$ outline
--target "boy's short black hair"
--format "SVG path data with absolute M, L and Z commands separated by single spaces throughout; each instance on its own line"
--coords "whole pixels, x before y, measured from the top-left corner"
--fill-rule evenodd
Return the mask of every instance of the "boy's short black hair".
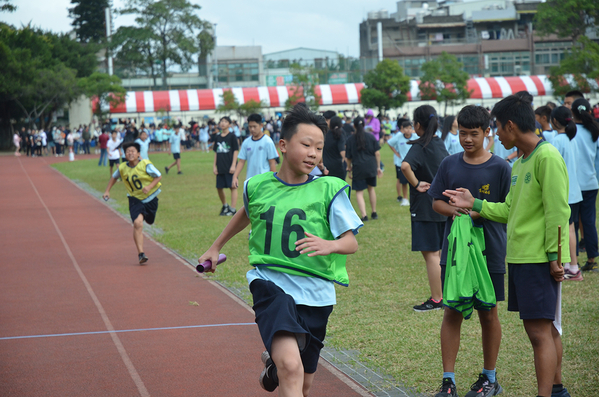
M 262 116 L 258 114 L 252 114 L 248 116 L 247 120 L 248 124 L 250 122 L 254 122 L 260 124 L 262 124 Z
M 495 105 L 491 113 L 502 126 L 505 126 L 510 119 L 523 133 L 534 132 L 536 128 L 535 121 L 535 116 L 531 105 L 532 103 L 530 94 L 526 95 L 517 95 L 521 93 L 517 93 L 517 94 L 506 97 Z
M 552 109 L 549 106 L 545 105 L 546 106 L 541 106 L 536 109 L 534 113 L 536 114 L 534 115 L 538 115 L 541 117 L 545 116 L 548 122 L 550 122 Z
M 286 116 L 283 122 L 281 130 L 280 139 L 284 139 L 289 140 L 297 131 L 299 124 L 304 124 L 313 125 L 319 128 L 323 132 L 323 136 L 327 131 L 327 125 L 324 117 L 311 111 L 308 107 L 298 102 L 291 110 L 286 112 Z
M 567 92 L 565 96 L 564 96 L 565 98 L 570 97 L 572 97 L 576 99 L 580 98 L 584 98 L 584 96 L 582 92 L 578 90 L 573 90 L 568 92 Z
M 225 120 L 230 124 L 232 124 L 232 122 L 230 118 L 231 117 L 225 116 L 223 116 L 219 121 L 220 124 L 220 121 Z
M 132 141 L 131 142 L 127 142 L 122 145 L 122 148 L 124 152 L 130 147 L 135 147 L 138 153 L 140 153 L 141 149 L 139 143 Z
M 488 111 L 484 108 L 480 106 L 473 105 L 469 105 L 462 108 L 458 114 L 457 118 L 458 126 L 466 128 L 471 129 L 481 128 L 484 133 L 489 127 L 490 123 L 490 115 Z
M 323 112 L 323 115 L 326 120 L 330 120 L 332 117 L 336 116 L 336 113 L 334 111 L 330 110 Z

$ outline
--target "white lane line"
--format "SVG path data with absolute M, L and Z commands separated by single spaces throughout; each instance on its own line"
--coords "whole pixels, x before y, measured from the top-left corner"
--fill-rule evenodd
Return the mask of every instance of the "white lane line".
M 133 329 L 122 330 L 106 331 L 95 331 L 72 333 L 37 335 L 31 335 L 7 337 L 0 337 L 0 340 L 31 339 L 29 338 L 44 338 L 66 336 L 73 336 L 92 335 L 105 334 L 113 332 L 115 333 L 138 332 L 152 331 L 171 330 L 187 329 L 204 328 L 219 327 L 242 326 L 255 326 L 257 323 L 227 323 L 223 324 L 215 324 L 197 325 L 185 326 L 165 327 L 155 328 Z
M 123 345 L 113 327 L 104 309 L 87 279 L 83 273 L 51 213 L 28 174 L 19 158 L 19 162 L 21 167 L 53 224 L 64 246 L 66 251 L 72 262 L 74 267 L 79 275 L 102 318 L 109 333 L 127 369 L 139 392 L 142 397 L 150 397 L 150 395 L 129 357 Z

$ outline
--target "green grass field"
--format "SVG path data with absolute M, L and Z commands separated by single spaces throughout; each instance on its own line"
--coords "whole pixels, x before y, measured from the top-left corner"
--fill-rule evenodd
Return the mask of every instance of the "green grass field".
M 365 364 L 383 371 L 400 383 L 432 395 L 440 384 L 442 373 L 439 334 L 443 311 L 416 314 L 411 307 L 429 297 L 429 291 L 424 262 L 420 254 L 411 252 L 410 219 L 408 207 L 400 207 L 396 201 L 395 174 L 391 151 L 385 146 L 381 152 L 386 171 L 377 188 L 379 221 L 368 221 L 357 236 L 360 247 L 357 253 L 348 257 L 347 266 L 350 277 L 350 288 L 337 287 L 338 301 L 329 323 L 327 345 L 334 348 L 358 350 Z M 196 258 L 205 251 L 231 218 L 219 216 L 221 204 L 217 196 L 212 168 L 213 153 L 182 152 L 182 176 L 174 172 L 164 175 L 156 226 L 163 232 L 154 236 L 157 240 L 190 259 Z M 599 306 L 593 297 L 599 288 L 599 273 L 585 274 L 584 282 L 568 282 L 563 284 L 563 338 L 564 352 L 563 373 L 564 383 L 573 396 L 593 396 L 599 388 Z M 535 396 L 536 388 L 532 349 L 517 313 L 507 313 L 507 303 L 500 303 L 499 312 L 503 336 L 497 367 L 499 380 L 505 391 L 503 396 Z M 463 396 L 482 368 L 480 327 L 474 315 L 471 320 L 463 322 L 461 343 L 456 370 L 458 392 Z M 233 238 L 223 250 L 229 260 L 211 277 L 240 293 L 250 303 L 245 277 L 248 266 L 247 232 Z M 84 182 L 99 192 L 104 192 L 109 176 L 108 167 L 97 167 L 97 160 L 79 160 L 72 163 L 55 164 L 57 169 L 71 179 Z M 110 194 L 116 200 L 122 213 L 128 214 L 125 188 L 118 182 Z M 173 161 L 167 153 L 151 153 L 151 159 L 160 171 Z M 129 241 L 131 253 L 135 257 L 133 241 Z M 578 260 L 583 264 L 586 259 L 584 255 Z

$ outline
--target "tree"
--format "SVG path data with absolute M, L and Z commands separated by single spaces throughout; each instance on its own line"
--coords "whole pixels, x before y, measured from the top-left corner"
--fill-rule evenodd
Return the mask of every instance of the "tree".
M 200 33 L 211 28 L 211 24 L 199 18 L 196 14 L 202 7 L 185 0 L 128 0 L 126 8 L 118 12 L 123 15 L 136 15 L 135 21 L 138 29 L 132 40 L 137 42 L 128 45 L 127 35 L 120 28 L 116 35 L 121 37 L 117 48 L 120 61 L 126 64 L 140 65 L 139 53 L 134 53 L 141 47 L 147 52 L 151 52 L 152 58 L 146 56 L 145 69 L 152 69 L 155 64 L 159 66 L 163 89 L 167 88 L 168 70 L 175 65 L 185 72 L 197 63 L 195 58 L 200 49 L 200 41 L 204 39 L 202 51 L 206 50 L 210 45 Z M 142 69 L 142 65 L 136 67 Z
M 396 61 L 385 59 L 381 62 L 374 69 L 369 71 L 364 77 L 364 82 L 366 86 L 361 92 L 361 102 L 364 107 L 371 108 L 377 108 L 380 113 L 384 113 L 388 110 L 400 107 L 407 101 L 407 94 L 410 88 L 410 78 L 404 75 L 403 70 Z
M 10 0 L 0 0 L 0 12 L 15 12 L 17 7 L 12 4 L 11 4 Z
M 122 87 L 120 78 L 103 73 L 95 72 L 88 77 L 79 80 L 78 85 L 83 94 L 89 98 L 98 98 L 98 101 L 93 109 L 93 114 L 98 117 L 101 125 L 106 114 L 109 114 L 109 106 L 116 106 L 125 101 L 126 90 Z
M 299 63 L 295 62 L 288 67 L 293 77 L 292 83 L 289 89 L 291 94 L 285 103 L 285 108 L 290 109 L 299 102 L 305 102 L 309 108 L 315 111 L 320 107 L 321 96 L 316 93 L 315 89 L 319 82 L 318 75 L 311 66 L 301 66 Z
M 470 97 L 471 93 L 468 89 L 468 81 L 469 77 L 468 73 L 463 70 L 463 65 L 454 55 L 443 52 L 440 56 L 433 60 L 424 63 L 421 68 L 423 74 L 419 86 L 421 98 L 425 100 L 435 100 L 439 103 L 445 102 L 445 107 L 444 114 L 447 115 L 447 108 L 448 104 L 455 105 L 463 102 Z
M 69 13 L 69 17 L 73 19 L 71 24 L 77 37 L 80 42 L 86 43 L 90 42 L 97 43 L 104 41 L 106 37 L 106 24 L 105 9 L 110 7 L 110 0 L 70 0 L 71 4 L 75 6 L 68 9 Z
M 588 29 L 597 31 L 596 23 L 599 22 L 599 3 L 595 0 L 548 0 L 545 2 L 539 3 L 537 7 L 537 13 L 535 16 L 535 25 L 536 33 L 543 37 L 552 34 L 556 34 L 561 38 L 571 38 L 573 43 L 577 41 L 580 36 L 585 35 Z
M 234 94 L 231 90 L 224 90 L 221 96 L 223 103 L 219 105 L 216 109 L 216 113 L 222 113 L 228 116 L 232 113 L 238 111 L 240 105 L 236 98 Z
M 596 85 L 589 84 L 589 79 L 595 79 L 599 78 L 599 44 L 591 40 L 585 36 L 580 36 L 571 50 L 561 62 L 559 66 L 552 67 L 550 70 L 549 79 L 553 87 L 554 95 L 562 97 L 568 92 L 572 90 L 578 90 L 585 93 L 589 92 L 598 91 Z M 572 79 L 566 80 L 563 75 L 572 75 Z

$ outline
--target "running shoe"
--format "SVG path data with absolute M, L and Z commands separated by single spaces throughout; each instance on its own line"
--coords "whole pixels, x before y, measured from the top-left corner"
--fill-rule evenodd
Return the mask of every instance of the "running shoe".
M 165 171 L 167 175 L 169 171 L 169 170 L 168 166 L 165 166 Z
M 397 202 L 400 202 L 401 203 L 403 199 L 403 197 L 402 196 L 398 196 L 397 198 Z
M 466 395 L 466 397 L 491 397 L 496 395 L 502 392 L 503 390 L 496 379 L 495 383 L 491 383 L 486 375 L 482 374 L 479 374 L 478 380 L 471 385 L 471 389 Z
M 226 213 L 225 212 L 225 216 L 231 216 L 235 215 L 237 211 L 236 210 L 235 208 L 229 207 L 228 208 L 228 209 Z
M 277 388 L 279 384 L 277 373 L 277 369 L 270 356 L 268 351 L 264 351 L 261 356 L 261 360 L 265 366 L 260 375 L 259 380 L 260 386 L 265 390 L 269 392 L 273 392 Z
M 409 206 L 410 204 L 409 200 L 405 198 L 403 198 L 401 204 L 399 205 L 404 206 Z
M 593 262 L 587 261 L 584 266 L 581 267 L 580 270 L 585 271 L 589 271 L 598 272 L 599 270 L 596 262 Z
M 413 309 L 418 312 L 424 312 L 441 309 L 443 306 L 442 300 L 438 302 L 436 302 L 431 298 L 419 305 L 414 306 Z
M 361 221 L 364 222 L 368 221 L 368 217 L 367 216 L 363 216 L 365 217 L 361 218 Z
M 571 397 L 571 396 L 568 391 L 565 387 L 562 387 L 561 391 L 557 392 L 554 392 L 552 391 L 551 397 Z
M 582 252 L 586 252 L 586 246 L 584 238 L 581 238 L 578 245 L 579 247 L 579 251 Z
M 178 174 L 183 174 L 183 172 L 181 171 L 179 171 Z
M 579 271 L 575 273 L 569 270 L 570 269 L 565 269 L 564 272 L 564 278 L 565 280 L 576 281 L 583 281 L 582 271 L 581 270 L 577 270 Z
M 139 264 L 143 264 L 147 262 L 148 261 L 148 257 L 142 252 L 143 253 L 139 253 L 138 257 L 139 261 Z
M 372 212 L 371 217 L 371 219 L 376 220 L 378 219 L 378 214 L 376 212 Z
M 221 211 L 219 215 L 222 216 L 226 216 L 227 212 L 229 211 L 229 207 L 228 204 L 224 204 L 221 209 Z
M 440 389 L 439 393 L 436 394 L 435 397 L 458 397 L 455 384 L 454 383 L 451 378 L 443 378 L 442 385 Z

